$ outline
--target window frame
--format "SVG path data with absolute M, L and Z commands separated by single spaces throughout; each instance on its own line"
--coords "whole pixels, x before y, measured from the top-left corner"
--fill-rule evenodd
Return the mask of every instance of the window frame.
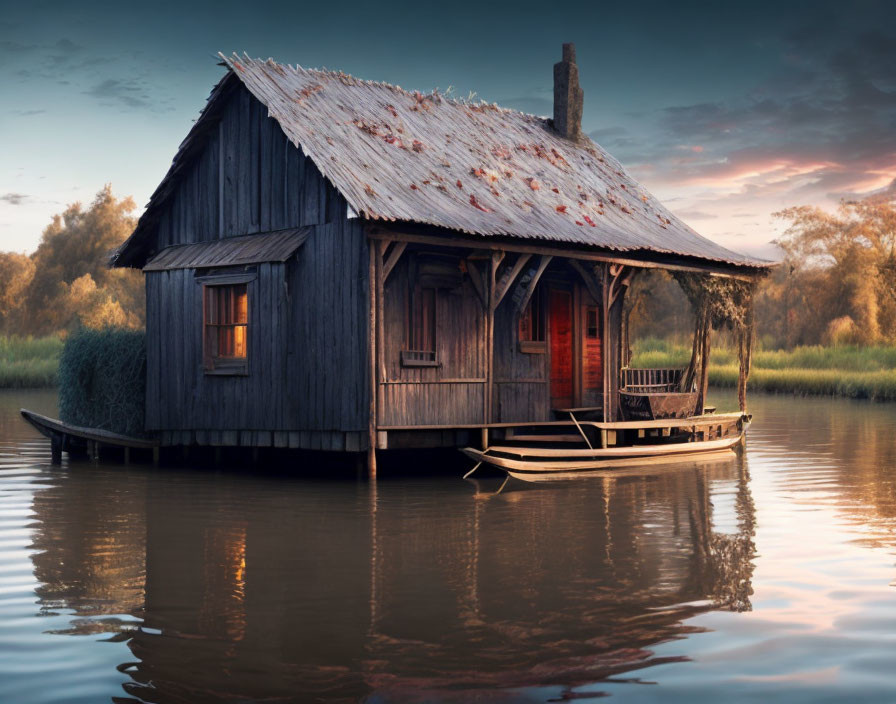
M 415 285 L 409 291 L 405 319 L 404 347 L 400 352 L 400 362 L 402 367 L 439 367 L 437 330 L 438 318 L 437 314 L 439 289 L 435 286 L 427 286 Z M 424 318 L 429 318 L 428 324 L 431 339 L 427 345 L 432 349 L 423 349 L 425 341 L 421 341 L 419 336 L 425 336 L 426 329 Z M 431 309 L 427 311 L 423 306 L 431 305 Z
M 520 313 L 517 322 L 517 330 L 518 348 L 521 353 L 528 354 L 547 354 L 547 348 L 546 313 L 545 309 L 543 288 L 537 286 L 525 307 Z M 524 337 L 524 324 L 529 321 L 528 334 Z
M 586 305 L 585 308 L 584 335 L 586 339 L 595 340 L 600 340 L 600 318 L 598 306 L 594 305 Z M 594 318 L 593 335 L 591 332 L 592 327 L 589 319 L 592 314 Z
M 245 376 L 249 374 L 250 355 L 251 301 L 253 288 L 251 284 L 256 278 L 255 272 L 238 273 L 212 274 L 195 278 L 201 287 L 202 323 L 201 334 L 203 371 L 206 375 L 229 376 Z M 246 301 L 246 322 L 227 324 L 209 323 L 209 297 L 214 289 L 236 287 L 245 285 Z M 224 357 L 216 355 L 216 350 L 211 349 L 209 326 L 222 327 L 245 327 L 245 342 L 246 352 L 245 357 Z

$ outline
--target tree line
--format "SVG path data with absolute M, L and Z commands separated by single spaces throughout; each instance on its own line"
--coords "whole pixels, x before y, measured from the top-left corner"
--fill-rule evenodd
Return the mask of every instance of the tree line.
M 11 252 L 0 252 L 0 335 L 43 335 L 63 333 L 80 325 L 97 328 L 109 325 L 136 328 L 143 327 L 145 318 L 144 287 L 141 272 L 129 269 L 110 269 L 107 265 L 109 255 L 130 235 L 136 224 L 134 200 L 129 197 L 117 199 L 107 184 L 86 208 L 80 202 L 69 205 L 62 213 L 54 215 L 35 251 L 29 255 Z
M 783 261 L 758 286 L 755 301 L 756 329 L 762 345 L 767 349 L 819 344 L 896 344 L 896 200 L 880 196 L 861 200 L 843 201 L 834 213 L 812 206 L 793 207 L 774 214 L 788 224 L 783 236 L 776 241 Z M 0 335 L 41 335 L 62 333 L 80 325 L 97 328 L 109 325 L 139 328 L 145 324 L 144 284 L 139 270 L 107 268 L 108 256 L 130 235 L 136 224 L 134 199 L 128 197 L 117 199 L 107 184 L 87 207 L 75 202 L 51 219 L 35 252 L 29 255 L 0 251 Z M 693 320 L 688 302 L 675 280 L 662 271 L 646 271 L 635 278 L 627 297 L 626 314 L 632 338 L 647 336 L 685 340 L 692 334 Z
M 843 201 L 833 213 L 811 206 L 792 207 L 773 214 L 788 225 L 783 234 L 776 242 L 782 261 L 758 285 L 755 297 L 755 316 L 758 339 L 765 349 L 788 349 L 804 345 L 859 345 L 896 344 L 896 203 L 892 198 L 878 196 L 861 200 Z M 629 317 L 632 338 L 646 336 L 684 340 L 692 331 L 691 314 L 686 298 L 673 279 L 663 272 L 652 271 L 635 278 L 628 295 L 626 313 Z

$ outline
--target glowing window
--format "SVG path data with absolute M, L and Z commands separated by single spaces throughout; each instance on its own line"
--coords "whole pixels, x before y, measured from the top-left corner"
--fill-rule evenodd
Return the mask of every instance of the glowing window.
M 248 368 L 248 288 L 246 283 L 229 285 L 205 285 L 203 289 L 204 307 L 204 358 L 206 370 L 235 373 L 246 373 Z

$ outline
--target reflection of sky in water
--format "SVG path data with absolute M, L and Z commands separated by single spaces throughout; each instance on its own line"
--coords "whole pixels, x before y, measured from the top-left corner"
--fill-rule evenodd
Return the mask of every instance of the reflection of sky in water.
M 48 466 L 49 448 L 15 417 L 19 405 L 52 412 L 52 394 L 0 394 L 0 700 L 92 702 L 119 696 L 162 702 L 272 698 L 281 702 L 313 696 L 390 702 L 547 699 L 604 692 L 635 701 L 750 700 L 893 700 L 896 694 L 890 656 L 896 624 L 893 597 L 896 506 L 896 447 L 882 427 L 893 427 L 892 407 L 823 399 L 753 398 L 755 418 L 745 459 L 636 476 L 532 486 L 512 483 L 496 498 L 474 498 L 475 485 L 446 477 L 382 480 L 378 486 L 141 467 Z

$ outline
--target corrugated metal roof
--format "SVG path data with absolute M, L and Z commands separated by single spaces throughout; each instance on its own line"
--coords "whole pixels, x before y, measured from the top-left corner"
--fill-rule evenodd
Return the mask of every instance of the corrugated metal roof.
M 194 244 L 170 246 L 160 251 L 144 266 L 144 271 L 155 271 L 212 267 L 238 266 L 268 262 L 281 262 L 287 260 L 307 239 L 310 229 L 306 227 L 253 235 L 234 237 Z
M 244 57 L 220 55 L 248 89 L 266 107 L 293 143 L 306 153 L 355 210 L 367 218 L 423 223 L 480 235 L 499 235 L 580 244 L 620 251 L 642 250 L 682 255 L 746 266 L 767 266 L 767 262 L 735 253 L 701 236 L 674 215 L 625 172 L 619 162 L 588 138 L 576 143 L 561 137 L 551 128 L 549 120 L 487 104 L 474 104 L 448 99 L 438 94 L 411 93 L 387 84 L 360 80 L 343 73 L 305 69 Z

